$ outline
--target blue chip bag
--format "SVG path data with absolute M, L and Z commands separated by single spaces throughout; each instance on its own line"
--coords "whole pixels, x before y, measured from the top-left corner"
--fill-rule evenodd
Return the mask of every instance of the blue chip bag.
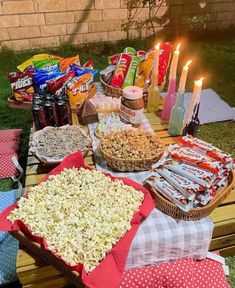
M 99 72 L 99 71 L 95 69 L 91 69 L 82 67 L 79 67 L 75 65 L 70 65 L 70 67 L 73 71 L 74 69 L 75 77 L 79 77 L 83 75 L 88 73 L 92 73 L 93 77 L 95 77 Z
M 52 80 L 60 77 L 66 74 L 63 72 L 59 72 L 57 73 L 34 73 L 33 76 L 34 87 L 37 93 L 39 94 L 45 92 L 46 89 L 47 91 L 47 82 L 48 80 Z

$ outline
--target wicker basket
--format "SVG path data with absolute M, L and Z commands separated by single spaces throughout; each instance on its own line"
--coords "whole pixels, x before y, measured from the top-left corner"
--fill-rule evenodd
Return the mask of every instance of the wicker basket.
M 17 108 L 30 110 L 32 106 L 32 102 L 30 101 L 18 101 L 13 97 L 15 96 L 12 96 L 8 98 L 8 106 L 11 108 Z
M 37 243 L 33 241 L 22 233 L 23 232 L 20 231 L 16 232 L 10 232 L 11 235 L 15 238 L 24 246 L 36 256 L 40 258 L 57 269 L 59 271 L 71 282 L 78 287 L 82 288 L 86 288 L 86 287 L 82 282 L 78 272 L 72 270 L 68 267 L 61 261 L 57 258 L 49 251 L 44 249 Z
M 150 189 L 150 187 L 146 187 L 150 191 L 153 198 L 155 202 L 157 208 L 176 219 L 181 220 L 191 221 L 192 220 L 198 220 L 207 216 L 212 213 L 215 208 L 224 201 L 227 196 L 229 195 L 233 188 L 235 184 L 235 172 L 231 172 L 229 176 L 229 184 L 225 188 L 218 192 L 214 199 L 213 199 L 206 205 L 202 207 L 194 208 L 192 208 L 189 212 L 185 212 L 178 208 L 176 205 L 169 201 L 159 193 Z
M 105 160 L 112 170 L 117 171 L 124 171 L 128 172 L 135 171 L 143 171 L 150 170 L 153 164 L 157 162 L 160 158 L 162 155 L 164 151 L 164 147 L 163 146 L 162 152 L 155 156 L 151 158 L 131 159 L 118 158 L 106 153 L 100 146 L 100 148 L 101 152 Z
M 105 94 L 105 95 L 113 97 L 120 98 L 122 95 L 122 91 L 124 91 L 120 88 L 111 86 L 105 82 L 102 78 L 103 77 L 100 77 L 100 81 L 104 92 Z

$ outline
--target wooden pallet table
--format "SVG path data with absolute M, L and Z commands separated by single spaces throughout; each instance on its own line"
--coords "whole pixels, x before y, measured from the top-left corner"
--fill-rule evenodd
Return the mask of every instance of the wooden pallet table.
M 54 268 L 43 261 L 43 259 L 38 259 L 23 247 L 22 246 L 18 253 L 17 262 L 17 273 L 20 281 L 24 288 L 49 288 L 73 287 L 63 275 Z M 215 226 L 211 243 L 210 248 L 211 251 L 216 250 L 220 250 L 222 256 L 235 255 L 235 190 L 234 188 L 230 195 L 210 216 L 213 221 Z M 29 153 L 27 163 L 25 187 L 26 191 L 32 186 L 38 183 L 49 171 L 39 164 L 39 161 Z M 167 124 L 162 123 L 159 117 L 152 113 L 145 113 L 146 116 L 159 137 L 162 143 L 167 146 L 176 141 L 176 138 L 170 137 L 167 131 Z M 94 166 L 92 151 L 91 153 L 90 151 L 85 160 L 86 165 Z

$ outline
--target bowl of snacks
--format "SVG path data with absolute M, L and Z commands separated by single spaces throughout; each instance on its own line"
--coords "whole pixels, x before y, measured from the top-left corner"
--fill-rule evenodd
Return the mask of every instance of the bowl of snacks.
M 156 134 L 154 134 L 136 129 L 137 130 L 126 130 L 113 132 L 103 137 L 100 142 L 100 149 L 103 156 L 107 163 L 113 170 L 118 171 L 142 171 L 149 170 L 154 163 L 161 157 L 164 151 L 164 145 L 160 143 L 159 139 Z
M 89 150 L 91 146 L 91 140 L 86 130 L 78 126 L 70 125 L 64 125 L 66 126 L 56 127 L 48 126 L 34 133 L 30 149 L 30 151 L 41 163 L 50 165 L 54 164 L 58 164 L 68 155 L 77 151 L 81 151 L 84 157 L 85 157 Z

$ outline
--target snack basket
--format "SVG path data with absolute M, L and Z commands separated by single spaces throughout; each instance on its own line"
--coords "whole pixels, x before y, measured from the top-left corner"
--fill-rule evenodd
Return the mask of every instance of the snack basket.
M 143 171 L 151 169 L 152 165 L 158 161 L 162 155 L 163 154 L 164 148 L 163 147 L 162 152 L 155 156 L 150 158 L 130 159 L 118 158 L 107 153 L 100 147 L 101 152 L 107 163 L 113 170 L 118 171 L 129 171 L 127 172 L 136 171 Z
M 202 207 L 194 208 L 192 208 L 189 212 L 185 212 L 180 209 L 176 205 L 169 201 L 159 193 L 154 191 L 151 191 L 151 188 L 146 186 L 151 193 L 156 205 L 156 207 L 165 213 L 176 219 L 181 220 L 189 221 L 198 220 L 207 216 L 211 214 L 225 199 L 230 193 L 235 185 L 235 172 L 231 170 L 228 180 L 229 182 L 227 186 L 220 190 L 218 190 L 217 195 L 206 205 Z
M 102 78 L 102 77 L 101 75 L 100 80 L 101 84 L 104 91 L 105 95 L 118 98 L 122 96 L 122 89 L 117 87 L 114 87 L 106 83 Z
M 71 282 L 77 287 L 81 288 L 85 288 L 88 286 L 85 286 L 82 282 L 78 272 L 74 271 L 70 269 L 61 262 L 49 251 L 44 249 L 37 243 L 33 241 L 28 237 L 21 232 L 22 231 L 14 232 L 13 231 L 9 233 L 15 238 L 25 247 L 35 255 L 54 267 L 59 271 Z
M 49 126 L 48 126 L 38 131 L 33 134 L 33 137 L 30 149 L 30 152 L 44 165 L 56 165 L 62 162 L 63 160 L 63 158 L 60 159 L 48 158 L 40 154 L 38 150 L 37 144 L 39 141 L 39 136 L 44 133 L 44 131 L 48 130 L 49 129 L 55 129 L 55 127 Z M 84 134 L 89 140 L 89 144 L 86 150 L 82 152 L 83 157 L 86 157 L 91 147 L 91 143 L 92 143 L 91 139 L 88 135 L 86 131 L 82 128 L 78 126 L 72 125 L 74 126 L 67 125 L 59 127 L 62 129 L 67 129 L 69 126 L 72 129 L 80 130 L 82 134 Z

